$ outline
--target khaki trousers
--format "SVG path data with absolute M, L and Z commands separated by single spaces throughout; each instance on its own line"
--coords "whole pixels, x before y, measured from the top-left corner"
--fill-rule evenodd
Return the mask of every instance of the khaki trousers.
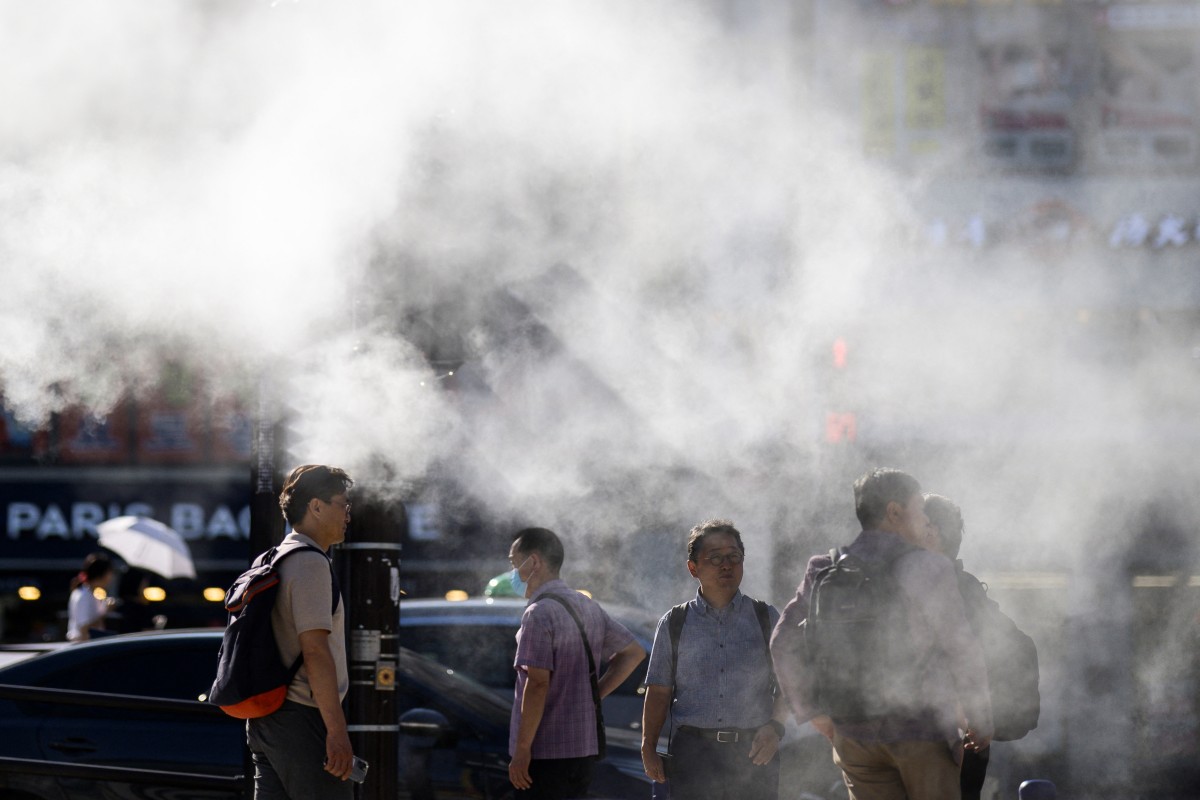
M 851 800 L 961 800 L 959 768 L 948 745 L 942 741 L 864 742 L 835 735 L 833 743 L 834 763 L 841 769 Z

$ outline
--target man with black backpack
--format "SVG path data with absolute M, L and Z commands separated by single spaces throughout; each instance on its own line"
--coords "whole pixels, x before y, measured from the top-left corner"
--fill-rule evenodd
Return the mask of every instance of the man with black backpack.
M 833 742 L 834 762 L 841 769 L 851 800 L 959 800 L 959 772 L 963 751 L 986 749 L 993 733 L 985 667 L 981 650 L 965 618 L 952 564 L 945 557 L 921 548 L 929 526 L 918 481 L 897 469 L 875 469 L 859 478 L 854 484 L 855 510 L 863 530 L 850 545 L 810 559 L 804 578 L 773 632 L 771 650 L 780 684 L 800 722 L 809 721 Z
M 779 617 L 777 609 L 740 593 L 745 552 L 740 533 L 729 520 L 709 520 L 693 528 L 689 535 L 687 569 L 699 584 L 695 598 L 667 612 L 658 623 L 647 672 L 643 720 L 642 756 L 645 773 L 658 784 L 669 782 L 671 796 L 677 800 L 774 800 L 778 797 L 779 761 L 776 757 L 788 709 L 776 687 L 769 649 L 770 632 Z M 665 761 L 656 749 L 669 713 L 671 718 L 669 755 Z
M 274 557 L 280 580 L 271 620 L 282 663 L 289 664 L 301 659 L 282 706 L 271 714 L 247 719 L 247 738 L 255 768 L 255 800 L 351 800 L 354 786 L 346 779 L 351 777 L 353 754 L 341 701 L 349 689 L 343 609 L 327 550 L 343 541 L 350 516 L 349 490 L 353 482 L 343 470 L 321 465 L 305 465 L 292 470 L 278 499 L 284 516 L 292 528 L 277 550 L 287 558 Z
M 1020 738 L 1036 727 L 1040 712 L 1039 671 L 1037 651 L 1032 639 L 1018 628 L 987 595 L 986 586 L 964 568 L 958 556 L 965 526 L 960 508 L 946 497 L 934 494 L 925 494 L 925 512 L 930 521 L 925 547 L 946 556 L 955 563 L 958 586 L 967 618 L 981 645 L 986 665 L 994 722 L 994 740 L 1006 741 Z M 964 753 L 960 781 L 962 800 L 979 800 L 990 756 L 990 747 Z

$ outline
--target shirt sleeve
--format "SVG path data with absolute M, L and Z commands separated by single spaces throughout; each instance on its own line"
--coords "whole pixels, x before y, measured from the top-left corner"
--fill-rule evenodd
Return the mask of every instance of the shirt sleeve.
M 804 669 L 806 650 L 805 630 L 802 625 L 807 617 L 812 580 L 818 570 L 830 562 L 829 556 L 814 556 L 809 562 L 803 579 L 793 599 L 789 602 L 780 616 L 771 637 L 770 649 L 778 683 L 798 722 L 803 723 L 818 715 L 811 702 L 812 686 L 810 677 Z
M 517 635 L 517 649 L 514 660 L 514 667 L 519 669 L 532 667 L 554 671 L 556 666 L 553 645 L 553 634 L 546 610 L 533 603 L 528 606 L 523 613 L 521 625 Z
M 93 595 L 90 588 L 86 585 L 75 590 L 70 599 L 70 616 L 74 617 L 78 629 L 82 630 L 87 628 L 104 616 L 104 607 L 102 602 Z
M 668 620 L 671 613 L 667 613 L 660 620 L 657 626 L 648 663 L 645 681 L 647 685 L 671 686 L 672 658 Z
M 333 609 L 332 578 L 329 562 L 323 554 L 307 551 L 293 554 L 279 564 L 280 574 L 286 578 L 282 584 L 288 592 L 293 619 L 297 635 L 312 630 L 333 631 Z
M 768 604 L 768 615 L 771 631 L 776 627 L 781 616 L 781 612 L 773 605 Z

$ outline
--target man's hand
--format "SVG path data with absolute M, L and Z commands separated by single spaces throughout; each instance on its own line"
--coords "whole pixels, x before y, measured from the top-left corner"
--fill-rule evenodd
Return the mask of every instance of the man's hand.
M 518 746 L 508 768 L 510 781 L 515 788 L 523 790 L 528 789 L 533 785 L 529 770 L 531 759 L 531 748 Z
M 756 765 L 765 765 L 773 759 L 778 749 L 780 738 L 773 725 L 768 724 L 759 728 L 755 735 L 749 754 L 751 761 Z
M 643 742 L 641 750 L 642 759 L 645 773 L 649 777 L 655 782 L 662 783 L 666 781 L 665 769 L 662 758 L 657 752 L 654 742 Z
M 975 731 L 968 729 L 963 738 L 963 743 L 964 749 L 975 752 L 979 752 L 989 747 L 991 740 L 991 736 L 979 736 Z
M 326 739 L 326 757 L 323 770 L 342 780 L 347 780 L 352 771 L 353 750 L 347 733 L 344 729 L 340 731 L 328 731 Z

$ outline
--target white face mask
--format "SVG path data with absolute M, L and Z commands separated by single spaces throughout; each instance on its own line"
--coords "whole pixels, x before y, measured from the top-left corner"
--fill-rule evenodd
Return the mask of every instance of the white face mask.
M 513 590 L 519 597 L 524 597 L 528 586 L 526 581 L 521 578 L 520 574 L 520 570 L 533 556 L 529 556 L 522 562 L 520 566 L 513 568 L 510 574 L 510 582 Z

